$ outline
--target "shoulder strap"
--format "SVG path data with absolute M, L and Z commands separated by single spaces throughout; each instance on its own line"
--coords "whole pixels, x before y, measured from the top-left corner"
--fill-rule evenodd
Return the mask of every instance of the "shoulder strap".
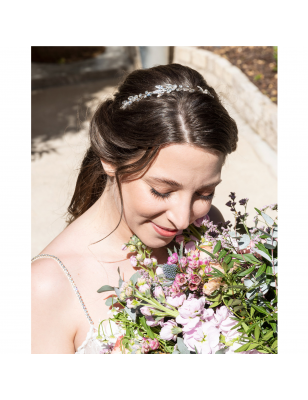
M 55 256 L 47 254 L 41 254 L 31 259 L 31 263 L 38 259 L 43 258 L 50 258 L 55 260 L 61 267 L 63 271 L 68 278 L 71 284 L 73 289 L 76 294 L 81 305 L 83 309 L 90 324 L 90 325 L 94 325 L 94 324 L 89 314 L 81 296 L 69 272 L 62 262 Z

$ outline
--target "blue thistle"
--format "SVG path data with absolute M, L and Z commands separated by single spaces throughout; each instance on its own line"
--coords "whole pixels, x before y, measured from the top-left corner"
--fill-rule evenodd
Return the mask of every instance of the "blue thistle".
M 163 264 L 162 267 L 164 274 L 166 278 L 173 281 L 174 280 L 176 276 L 180 271 L 177 265 L 175 264 Z

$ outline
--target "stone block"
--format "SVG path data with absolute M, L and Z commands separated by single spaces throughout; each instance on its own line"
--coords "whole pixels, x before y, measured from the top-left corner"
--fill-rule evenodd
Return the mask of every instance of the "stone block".
M 231 63 L 227 60 L 225 58 L 218 56 L 220 57 L 216 57 L 215 62 L 215 73 L 219 78 L 223 79 L 223 76 L 224 70 L 228 69 L 231 65 Z
M 186 63 L 190 63 L 191 61 L 191 56 L 194 49 L 193 47 L 185 46 L 178 46 L 180 47 L 176 47 L 176 55 L 179 63 L 186 65 Z
M 206 51 L 201 49 L 193 49 L 192 54 L 191 52 L 192 58 L 192 63 L 196 66 L 194 67 L 199 68 L 203 69 L 206 68 L 207 62 L 207 58 L 208 56 Z

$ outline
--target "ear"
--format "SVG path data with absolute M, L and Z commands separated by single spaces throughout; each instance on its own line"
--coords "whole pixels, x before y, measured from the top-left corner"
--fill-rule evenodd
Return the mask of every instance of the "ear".
M 114 166 L 110 165 L 112 164 L 107 163 L 101 159 L 101 161 L 103 168 L 107 175 L 111 177 L 115 176 L 115 171 Z

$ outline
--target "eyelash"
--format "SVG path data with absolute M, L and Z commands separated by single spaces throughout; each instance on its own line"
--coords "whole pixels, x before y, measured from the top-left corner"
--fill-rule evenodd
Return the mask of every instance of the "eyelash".
M 169 197 L 170 195 L 170 193 L 167 193 L 163 194 L 158 192 L 153 188 L 151 188 L 151 192 L 156 198 L 165 199 Z M 213 193 L 207 196 L 199 196 L 199 199 L 206 201 L 209 201 L 213 199 L 214 197 L 214 191 Z

